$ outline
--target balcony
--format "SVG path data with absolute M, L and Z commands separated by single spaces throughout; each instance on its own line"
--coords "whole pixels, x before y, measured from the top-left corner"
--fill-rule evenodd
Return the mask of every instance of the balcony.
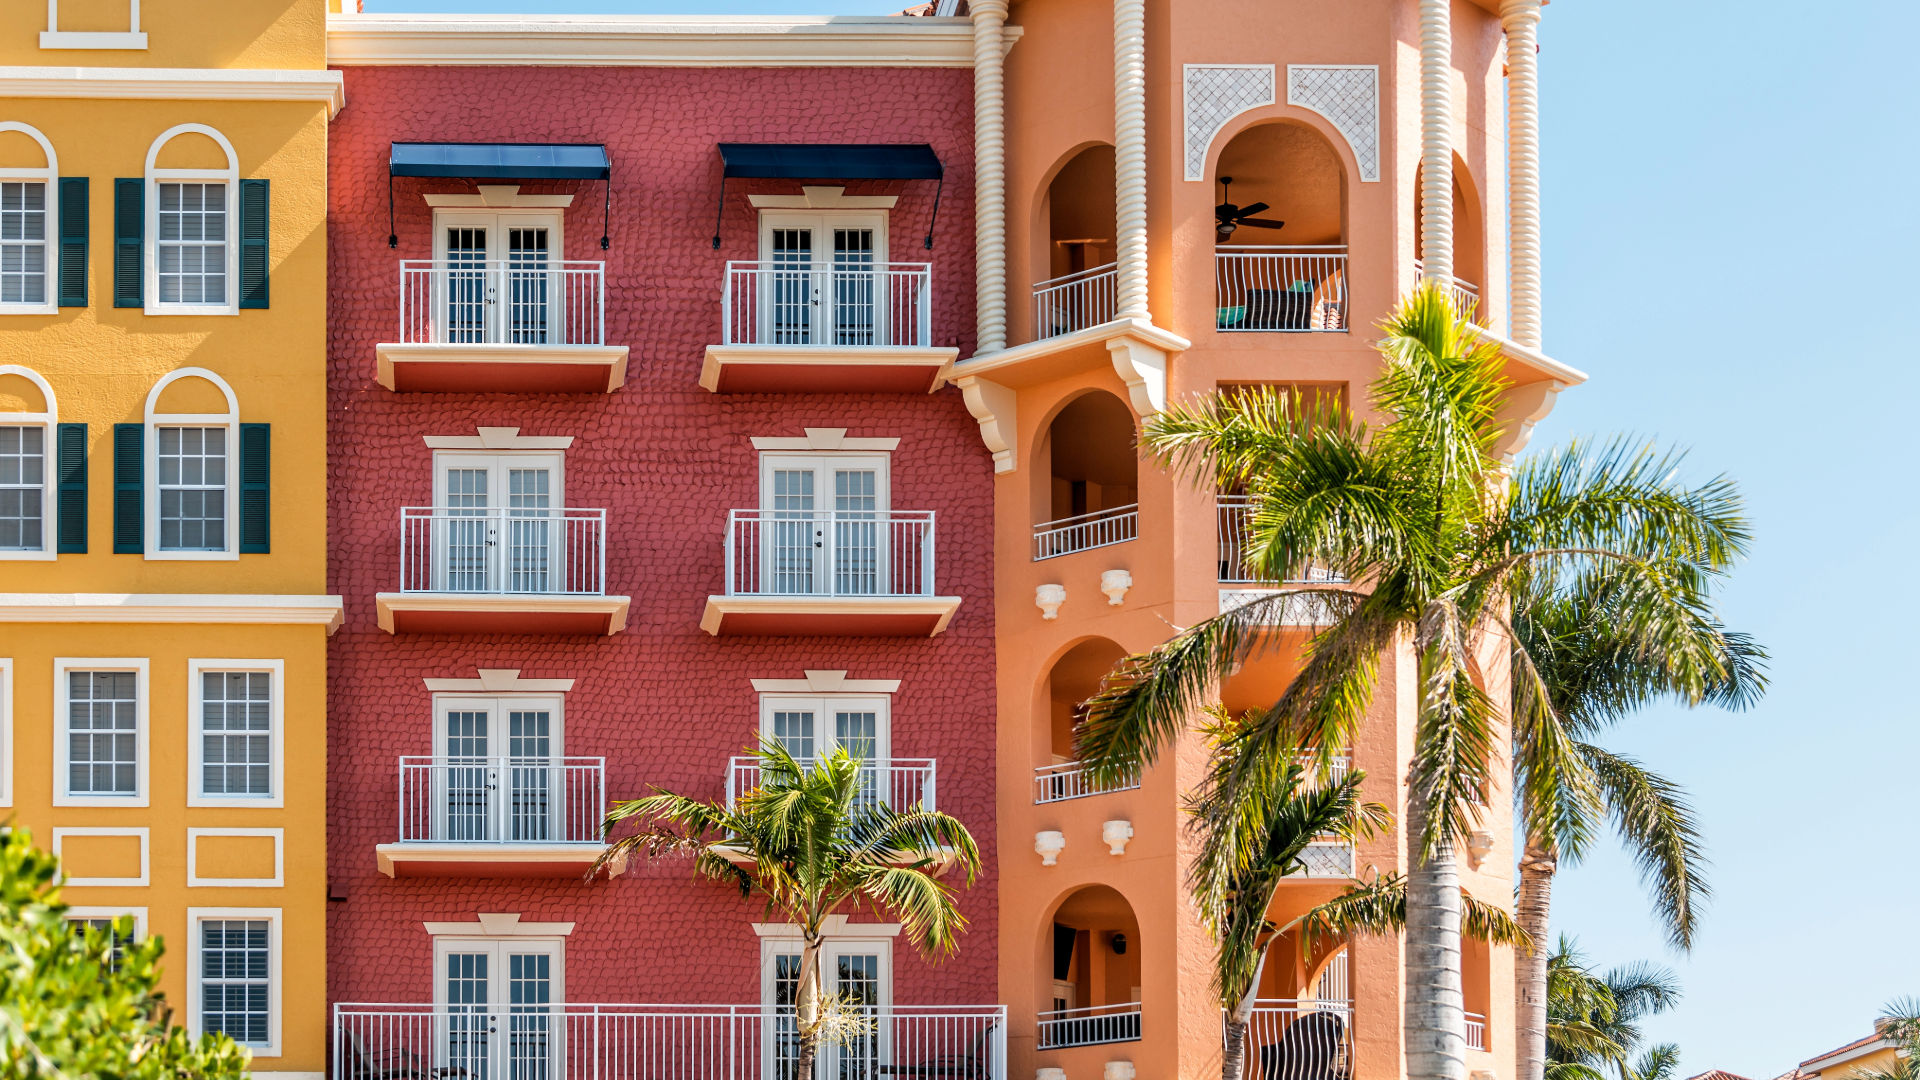
M 1033 336 L 1036 341 L 1061 336 L 1104 324 L 1116 319 L 1116 263 L 1100 266 L 1037 283 L 1032 286 L 1033 320 Z
M 1245 1035 L 1245 1080 L 1292 1080 L 1303 1077 L 1344 1078 L 1353 1076 L 1352 1001 L 1309 999 L 1259 999 Z
M 1453 278 L 1448 290 L 1457 310 L 1471 322 L 1481 325 L 1486 325 L 1485 319 L 1480 309 L 1480 299 L 1475 286 L 1459 278 Z M 1425 273 L 1423 264 L 1417 260 L 1414 265 L 1416 285 L 1425 282 Z
M 1252 550 L 1254 503 L 1251 497 L 1242 495 L 1220 495 L 1216 497 L 1218 560 L 1218 581 L 1223 584 L 1316 584 L 1345 583 L 1342 576 L 1322 567 L 1308 566 L 1289 576 L 1282 583 L 1274 583 L 1260 576 L 1252 567 L 1248 557 Z
M 605 595 L 606 511 L 599 509 L 539 509 L 411 507 L 400 510 L 400 591 L 376 594 L 378 626 L 391 633 L 574 635 L 616 633 L 624 628 L 630 597 Z
M 605 850 L 600 829 L 605 810 L 604 759 L 583 757 L 546 758 L 482 756 L 464 757 L 409 756 L 399 759 L 399 842 L 376 847 L 378 868 L 389 877 L 580 877 Z
M 340 1003 L 334 1006 L 332 1080 L 366 1080 L 377 1077 L 675 1078 L 679 1080 L 777 1080 L 794 1075 L 797 1049 L 790 1006 L 655 1004 L 484 1004 L 453 1006 Z M 996 1005 L 924 1006 L 867 1006 L 868 1029 L 844 1042 L 823 1044 L 813 1075 L 858 1080 L 894 1076 L 1005 1080 L 1007 1076 L 1005 1007 Z
M 607 393 L 624 384 L 629 348 L 606 345 L 604 263 L 521 258 L 508 261 L 410 260 L 400 262 L 399 340 L 376 345 L 377 382 L 395 392 L 444 393 Z
M 1037 1016 L 1037 1051 L 1137 1041 L 1141 1039 L 1141 1003 L 1131 1002 L 1040 1012 Z
M 1465 1040 L 1467 1048 L 1471 1050 L 1486 1051 L 1488 1047 L 1487 1036 L 1487 1017 L 1483 1014 L 1468 1012 L 1465 1015 Z
M 1138 507 L 1136 503 L 1035 525 L 1033 534 L 1034 548 L 1033 561 L 1041 561 L 1078 552 L 1134 540 L 1138 535 Z
M 708 346 L 699 385 L 715 393 L 931 392 L 943 384 L 942 370 L 959 356 L 956 348 L 933 348 L 931 321 L 931 269 L 927 263 L 729 261 L 722 293 L 722 344 Z
M 1344 332 L 1348 330 L 1347 255 L 1345 246 L 1222 246 L 1215 248 L 1217 313 L 1216 330 L 1223 332 Z
M 1036 768 L 1034 780 L 1034 804 L 1038 805 L 1139 788 L 1139 779 L 1136 775 L 1123 782 L 1106 785 L 1097 783 L 1082 762 L 1071 761 Z
M 864 799 L 876 801 L 898 812 L 936 810 L 936 761 L 932 759 L 889 758 L 861 762 L 861 774 Z M 760 786 L 760 759 L 751 755 L 730 758 L 726 787 L 726 805 L 731 810 L 740 796 Z
M 945 630 L 961 598 L 935 595 L 935 515 L 931 512 L 899 511 L 885 512 L 732 510 L 724 539 L 725 593 L 709 597 L 700 626 L 712 635 L 886 637 L 935 635 Z

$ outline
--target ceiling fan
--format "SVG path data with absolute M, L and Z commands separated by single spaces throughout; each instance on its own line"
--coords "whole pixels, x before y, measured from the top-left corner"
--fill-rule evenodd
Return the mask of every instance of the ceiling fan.
M 1238 227 L 1242 225 L 1267 229 L 1281 229 L 1285 222 L 1251 216 L 1269 208 L 1269 203 L 1257 202 L 1244 207 L 1237 206 L 1230 201 L 1230 186 L 1233 181 L 1231 176 L 1222 176 L 1218 178 L 1223 188 L 1223 202 L 1216 207 L 1216 232 L 1219 239 L 1224 241 L 1230 238 Z

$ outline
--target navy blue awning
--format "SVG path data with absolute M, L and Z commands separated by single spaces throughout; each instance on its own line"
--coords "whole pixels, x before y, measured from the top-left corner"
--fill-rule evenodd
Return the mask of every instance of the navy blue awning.
M 571 179 L 610 180 L 610 164 L 604 144 L 507 144 L 407 143 L 394 142 L 391 146 L 390 172 L 391 176 L 484 179 Z
M 718 143 L 724 166 L 723 177 L 807 179 L 902 180 L 942 179 L 945 170 L 929 144 L 876 145 L 872 144 L 756 144 Z

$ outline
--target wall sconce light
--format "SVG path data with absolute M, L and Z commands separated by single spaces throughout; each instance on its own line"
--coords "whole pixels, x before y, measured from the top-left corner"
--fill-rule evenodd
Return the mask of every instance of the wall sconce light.
M 1110 853 L 1117 856 L 1125 854 L 1125 846 L 1135 833 L 1129 821 L 1123 820 L 1104 821 L 1102 828 L 1102 840 L 1109 845 Z
M 1053 620 L 1057 618 L 1058 609 L 1066 601 L 1066 591 L 1061 584 L 1044 584 L 1037 587 L 1035 603 L 1041 609 L 1044 620 Z
M 1127 947 L 1127 941 L 1124 933 L 1115 933 L 1112 938 L 1111 943 L 1112 951 L 1118 955 L 1124 955 Z
M 1103 1080 L 1134 1080 L 1136 1073 L 1134 1063 L 1123 1061 L 1110 1061 L 1105 1064 L 1103 1074 Z
M 1052 866 L 1057 864 L 1057 858 L 1065 846 L 1064 833 L 1057 831 L 1042 831 L 1036 833 L 1034 851 L 1042 857 L 1043 866 Z
M 1100 581 L 1100 589 L 1106 595 L 1111 606 L 1122 606 L 1127 591 L 1133 586 L 1129 570 L 1123 569 L 1116 569 L 1103 572 Z
M 1467 847 L 1470 869 L 1478 870 L 1494 846 L 1494 837 L 1490 832 L 1482 831 L 1469 832 Z

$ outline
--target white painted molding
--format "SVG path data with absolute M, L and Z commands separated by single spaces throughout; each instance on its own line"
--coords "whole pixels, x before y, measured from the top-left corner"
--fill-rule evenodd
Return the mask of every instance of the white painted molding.
M 0 593 L 0 623 L 210 624 L 297 625 L 324 625 L 331 636 L 344 622 L 343 598 L 339 596 L 256 594 L 117 594 L 95 593 Z
M 433 449 L 569 449 L 575 440 L 570 436 L 519 436 L 520 427 L 478 427 L 476 436 L 423 436 L 424 445 Z
M 901 680 L 847 680 L 845 670 L 809 670 L 805 671 L 806 679 L 752 679 L 752 685 L 756 691 L 762 693 L 867 693 L 890 694 L 898 691 Z
M 1492 450 L 1501 461 L 1509 462 L 1529 444 L 1533 428 L 1552 411 L 1558 393 L 1567 388 L 1567 384 L 1557 380 L 1545 380 L 1509 389 L 1506 401 L 1495 417 L 1503 428 Z
M 101 837 L 137 837 L 139 841 L 139 874 L 137 878 L 81 878 L 62 875 L 57 883 L 65 887 L 147 887 L 150 883 L 150 829 L 146 827 L 57 827 L 52 830 L 52 851 L 57 860 L 62 856 L 63 842 L 68 836 Z
M 263 1057 L 279 1058 L 283 1054 L 282 1034 L 284 973 L 283 954 L 284 909 L 280 908 L 188 907 L 187 912 L 187 1007 L 189 1036 L 197 1040 L 203 1034 L 202 983 L 204 938 L 197 924 L 206 919 L 263 919 L 269 921 L 268 964 L 268 1044 L 249 1046 L 255 1059 Z
M 1107 344 L 1116 373 L 1127 386 L 1131 404 L 1136 414 L 1143 419 L 1156 414 L 1165 408 L 1168 352 L 1134 337 L 1122 337 L 1108 340 Z
M 839 451 L 890 452 L 896 450 L 901 440 L 897 438 L 845 438 L 846 428 L 805 428 L 806 438 L 776 437 L 754 437 L 751 441 L 756 450 L 771 451 Z
M 330 119 L 345 107 L 343 73 L 331 70 L 220 69 L 60 67 L 19 67 L 0 68 L 0 98 L 29 98 L 133 100 L 305 101 L 328 104 Z
M 1041 610 L 1044 620 L 1051 621 L 1057 619 L 1058 609 L 1066 602 L 1067 594 L 1063 585 L 1057 583 L 1041 584 L 1036 587 L 1035 604 Z
M 1123 606 L 1125 596 L 1134 583 L 1128 570 L 1123 568 L 1104 571 L 1101 576 L 1100 583 L 1101 592 L 1107 596 L 1110 606 Z
M 978 423 L 984 445 L 992 454 L 995 474 L 1017 471 L 1017 392 L 1001 384 L 981 378 L 969 376 L 952 380 L 962 391 L 964 404 Z
M 518 676 L 521 669 L 477 669 L 478 679 L 428 678 L 422 680 L 429 691 L 439 693 L 485 692 L 491 693 L 536 692 L 570 692 L 574 687 L 576 679 L 523 679 Z
M 328 64 L 335 66 L 657 66 L 680 67 L 923 67 L 972 68 L 975 63 L 973 30 L 967 18 L 709 16 L 695 20 L 686 16 L 357 14 L 328 16 Z M 1006 27 L 1000 51 L 1003 56 L 1021 36 L 1020 27 Z
M 48 29 L 39 35 L 39 47 L 44 50 L 67 49 L 94 50 L 145 50 L 148 46 L 147 36 L 140 28 L 140 0 L 126 0 L 128 11 L 126 31 L 60 31 L 59 26 L 59 0 L 47 0 L 48 12 Z
M 1276 68 L 1271 64 L 1185 64 L 1183 68 L 1183 101 L 1185 140 L 1185 181 L 1203 181 L 1207 179 L 1205 165 L 1214 138 L 1235 117 L 1249 110 L 1275 104 Z
M 522 923 L 519 913 L 477 913 L 475 923 L 427 922 L 422 924 L 431 936 L 530 937 L 565 937 L 573 934 L 576 924 L 572 922 L 540 923 Z
M 821 933 L 823 937 L 846 938 L 894 938 L 900 935 L 902 927 L 897 923 L 851 923 L 847 914 L 826 915 L 822 920 Z M 791 923 L 752 923 L 756 935 L 761 938 L 784 939 L 800 939 L 802 935 L 798 925 Z
M 285 853 L 284 828 L 188 828 L 187 833 L 187 887 L 243 887 L 276 888 L 284 887 L 284 861 Z M 197 842 L 204 837 L 271 837 L 273 841 L 273 876 L 269 878 L 202 878 L 197 873 Z
M 1288 65 L 1288 104 L 1309 109 L 1326 118 L 1345 138 L 1354 156 L 1362 183 L 1381 181 L 1379 136 L 1378 67 L 1374 65 Z
M 803 186 L 803 195 L 749 195 L 751 206 L 760 209 L 794 209 L 817 208 L 855 209 L 893 209 L 896 205 L 898 196 L 846 196 L 844 186 Z
M 148 935 L 148 921 L 149 907 L 72 905 L 66 909 L 65 914 L 70 919 L 86 918 L 91 919 L 111 918 L 116 919 L 123 916 L 132 916 L 134 923 L 134 941 L 144 941 Z
M 423 194 L 423 199 L 429 207 L 550 208 L 566 208 L 572 205 L 575 196 L 571 194 L 519 194 L 519 185 L 499 185 L 477 184 L 478 193 Z

